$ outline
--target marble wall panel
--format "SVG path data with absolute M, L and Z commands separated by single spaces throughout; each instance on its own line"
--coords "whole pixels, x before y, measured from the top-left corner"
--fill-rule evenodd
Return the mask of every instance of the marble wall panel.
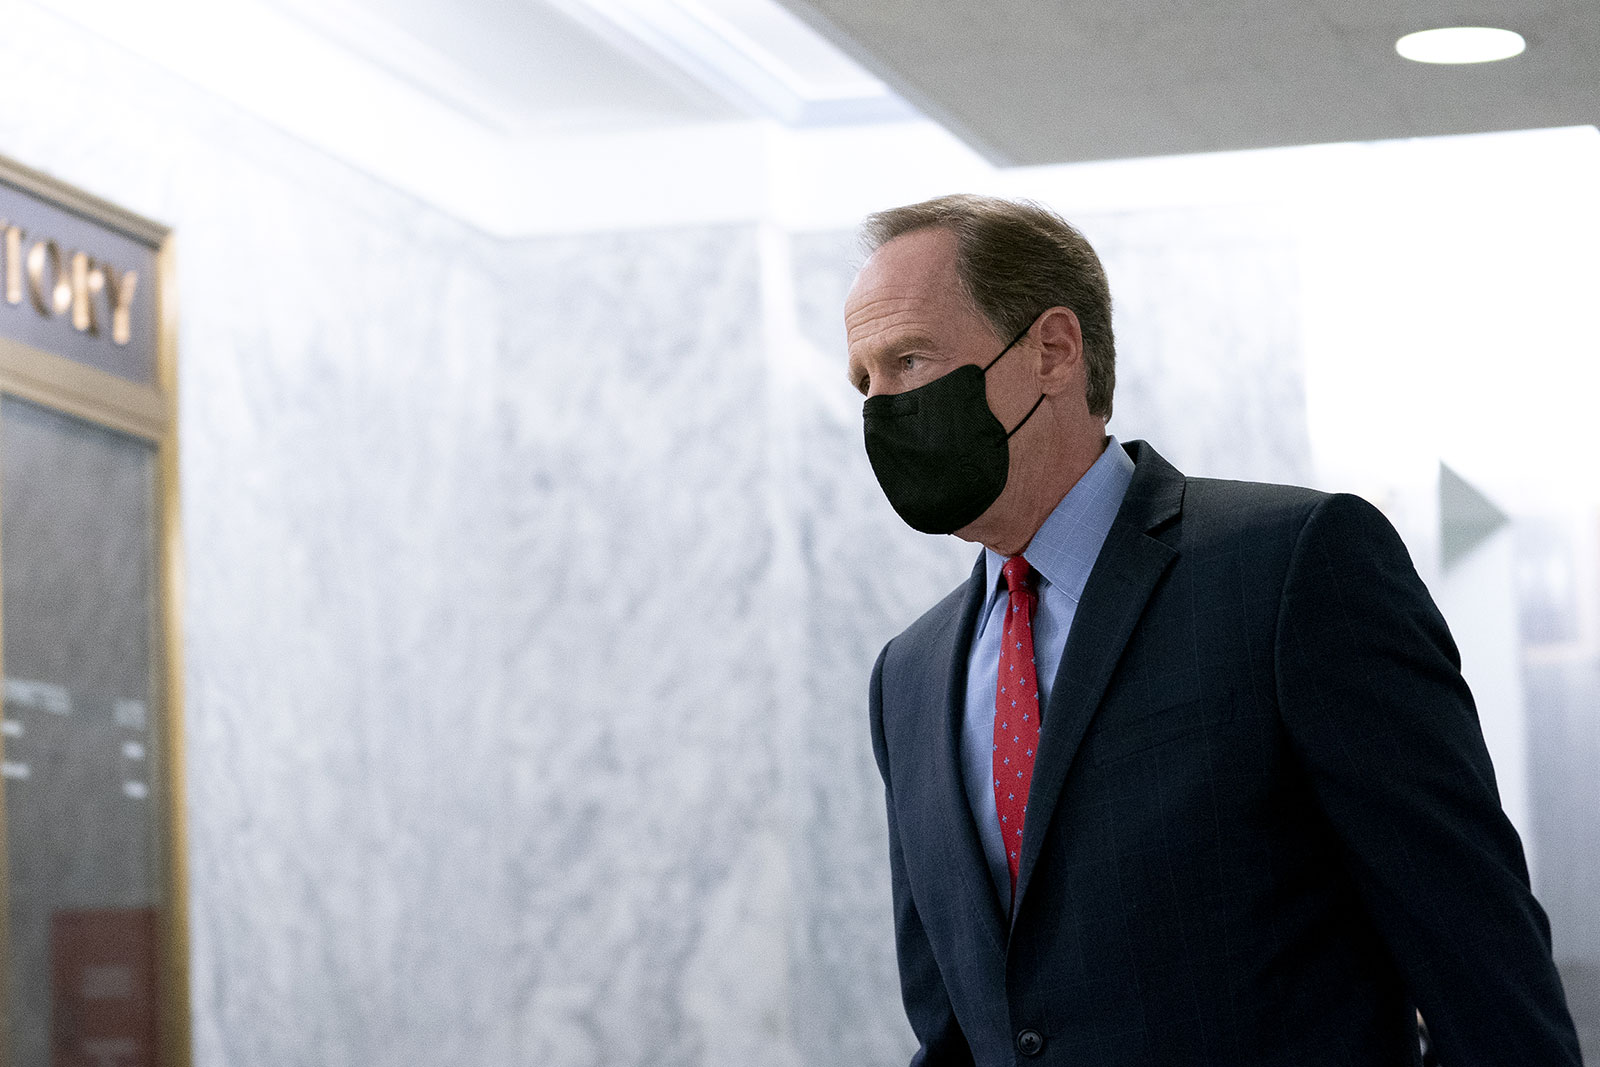
M 498 879 L 505 764 L 497 757 L 501 710 L 497 694 L 495 460 L 489 427 L 498 304 L 491 272 L 437 236 L 430 242 L 405 215 L 371 227 L 281 181 L 249 171 L 233 176 L 266 211 L 247 227 L 230 228 L 226 205 L 187 229 L 186 254 L 221 269 L 185 289 L 189 304 L 226 306 L 231 322 L 186 324 L 185 513 L 191 589 L 189 603 L 191 806 L 203 814 L 193 836 L 197 1024 L 218 1062 L 479 1062 L 491 1048 L 503 1001 L 494 973 L 507 917 Z M 310 268 L 285 277 L 284 264 Z
M 508 337 L 498 424 L 508 550 L 504 635 L 508 720 L 503 758 L 512 770 L 509 877 L 518 917 L 512 935 L 518 1062 L 545 1065 L 608 1064 L 795 1063 L 786 934 L 792 909 L 791 852 L 782 815 L 778 701 L 774 693 L 775 625 L 790 598 L 775 572 L 767 404 L 755 230 L 732 228 L 536 241 L 517 248 L 507 281 Z

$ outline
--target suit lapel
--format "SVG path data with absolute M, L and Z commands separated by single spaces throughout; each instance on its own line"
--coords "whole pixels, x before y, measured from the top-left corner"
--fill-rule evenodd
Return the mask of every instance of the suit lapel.
M 946 630 L 947 637 L 934 652 L 932 663 L 948 665 L 942 704 L 944 719 L 937 772 L 940 805 L 953 823 L 956 854 L 951 877 L 959 884 L 967 909 L 987 935 L 998 956 L 1004 952 L 1004 916 L 989 871 L 970 804 L 965 789 L 960 740 L 964 721 L 969 653 L 977 621 L 987 594 L 985 559 L 981 552 L 966 587 L 957 626 Z
M 1013 918 L 1018 912 L 1065 780 L 1117 663 L 1155 587 L 1178 552 L 1147 532 L 1180 514 L 1184 477 L 1142 441 L 1127 446 L 1136 463 L 1133 479 L 1080 598 L 1042 724 L 1039 753 L 1030 788 Z

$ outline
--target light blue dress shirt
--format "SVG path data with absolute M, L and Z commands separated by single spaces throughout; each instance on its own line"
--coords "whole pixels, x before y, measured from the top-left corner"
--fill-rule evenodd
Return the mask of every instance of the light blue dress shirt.
M 1023 553 L 1038 576 L 1033 631 L 1041 712 L 1045 711 L 1082 591 L 1132 479 L 1135 464 L 1113 436 L 1103 453 L 1048 517 Z M 1006 557 L 985 549 L 989 595 L 979 617 L 969 657 L 962 738 L 962 760 L 964 784 L 993 881 L 1004 908 L 1010 905 L 1010 877 L 997 817 L 992 776 L 993 726 L 1000 643 L 1005 610 L 1009 600 L 1002 572 Z M 1046 715 L 1041 721 L 1042 732 L 1052 725 Z

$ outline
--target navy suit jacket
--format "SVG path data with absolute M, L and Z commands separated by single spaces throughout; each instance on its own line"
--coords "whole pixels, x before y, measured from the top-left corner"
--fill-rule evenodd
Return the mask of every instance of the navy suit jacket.
M 1444 1067 L 1580 1064 L 1577 1041 L 1552 961 L 1547 918 L 1530 893 L 1520 841 L 1502 812 L 1487 751 L 1451 638 L 1392 526 L 1364 500 L 1296 488 L 1183 477 L 1142 441 L 1132 443 L 1136 474 L 1084 590 L 1043 718 L 1013 911 L 1008 920 L 990 879 L 962 782 L 959 741 L 967 657 L 985 583 L 981 556 L 971 578 L 886 646 L 873 669 L 870 693 L 872 740 L 886 792 L 897 947 L 905 1008 L 920 1045 L 912 1064 L 1226 1067 L 1382 1066 L 1419 1063 L 1414 1009 L 1422 1010 Z

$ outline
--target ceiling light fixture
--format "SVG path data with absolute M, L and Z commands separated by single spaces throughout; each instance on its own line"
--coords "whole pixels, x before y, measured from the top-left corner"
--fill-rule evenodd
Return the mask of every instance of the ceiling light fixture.
M 1468 64 L 1490 62 L 1514 57 L 1524 51 L 1526 44 L 1522 36 L 1510 30 L 1481 27 L 1449 27 L 1410 33 L 1398 39 L 1395 45 L 1396 52 L 1403 57 L 1417 62 L 1437 64 Z

